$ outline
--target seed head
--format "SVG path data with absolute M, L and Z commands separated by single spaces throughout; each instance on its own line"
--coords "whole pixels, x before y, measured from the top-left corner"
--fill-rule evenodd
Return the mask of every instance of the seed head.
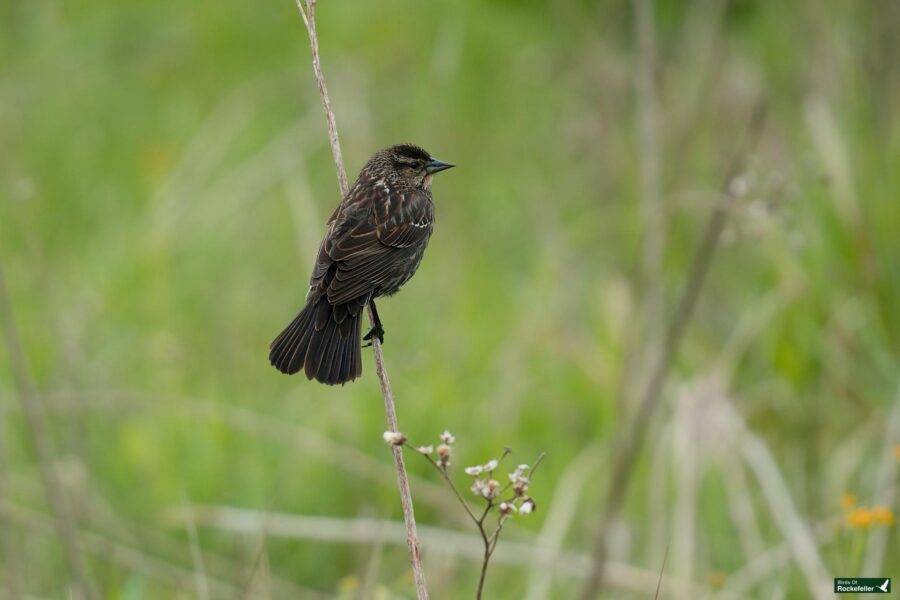
M 438 463 L 440 467 L 447 468 L 450 464 L 450 459 L 451 449 L 449 445 L 445 444 L 439 444 L 436 449 L 438 457 Z
M 487 493 L 484 497 L 491 499 L 496 498 L 499 494 L 500 485 L 498 481 L 494 479 L 491 479 L 486 482 Z
M 394 446 L 402 446 L 408 438 L 405 435 L 399 432 L 393 431 L 385 431 L 383 434 L 383 438 L 385 442 L 389 445 Z
M 525 497 L 522 502 L 519 508 L 519 514 L 525 516 L 530 514 L 536 510 L 536 505 L 533 499 L 529 497 Z
M 522 496 L 528 490 L 529 482 L 528 478 L 522 477 L 518 478 L 513 485 L 513 490 L 516 496 Z
M 502 516 L 507 516 L 518 511 L 514 504 L 506 502 L 501 502 L 498 507 Z

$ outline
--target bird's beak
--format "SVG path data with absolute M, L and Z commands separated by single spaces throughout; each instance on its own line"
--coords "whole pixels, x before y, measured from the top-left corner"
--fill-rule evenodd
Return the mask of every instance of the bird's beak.
M 432 174 L 454 167 L 455 165 L 448 163 L 442 161 L 437 159 L 433 159 L 426 165 L 425 170 L 427 174 Z

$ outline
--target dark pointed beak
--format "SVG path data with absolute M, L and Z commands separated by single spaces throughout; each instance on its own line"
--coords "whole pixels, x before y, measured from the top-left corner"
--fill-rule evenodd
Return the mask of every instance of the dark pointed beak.
M 426 173 L 432 174 L 454 167 L 455 165 L 438 160 L 433 158 L 425 167 Z

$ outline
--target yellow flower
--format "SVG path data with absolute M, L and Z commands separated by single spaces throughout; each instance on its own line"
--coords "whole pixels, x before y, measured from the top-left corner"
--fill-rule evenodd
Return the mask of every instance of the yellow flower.
M 708 574 L 708 580 L 711 587 L 717 589 L 722 587 L 726 581 L 727 577 L 725 573 L 717 571 Z
M 879 524 L 889 526 L 895 524 L 895 517 L 892 511 L 886 507 L 881 506 L 879 507 L 873 507 L 871 511 L 872 522 Z
M 849 513 L 847 517 L 847 521 L 850 526 L 856 528 L 867 528 L 873 523 L 873 516 L 872 512 L 865 508 L 859 508 Z
M 856 505 L 857 501 L 857 497 L 853 494 L 847 493 L 842 496 L 841 501 L 841 505 L 843 509 L 848 510 L 852 508 Z

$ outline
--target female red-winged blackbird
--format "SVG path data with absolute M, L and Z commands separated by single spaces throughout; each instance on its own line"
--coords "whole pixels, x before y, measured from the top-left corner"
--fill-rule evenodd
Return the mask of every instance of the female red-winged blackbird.
M 328 229 L 318 251 L 305 306 L 286 329 L 271 343 L 269 356 L 271 364 L 283 373 L 292 374 L 303 369 L 307 377 L 328 384 L 342 384 L 360 377 L 362 370 L 360 337 L 364 306 L 371 302 L 375 323 L 363 339 L 370 340 L 375 336 L 383 343 L 384 333 L 373 299 L 395 293 L 417 271 L 433 229 L 434 209 L 431 193 L 432 175 L 454 166 L 433 158 L 420 147 L 403 144 L 381 150 L 367 162 L 356 181 L 328 221 Z

